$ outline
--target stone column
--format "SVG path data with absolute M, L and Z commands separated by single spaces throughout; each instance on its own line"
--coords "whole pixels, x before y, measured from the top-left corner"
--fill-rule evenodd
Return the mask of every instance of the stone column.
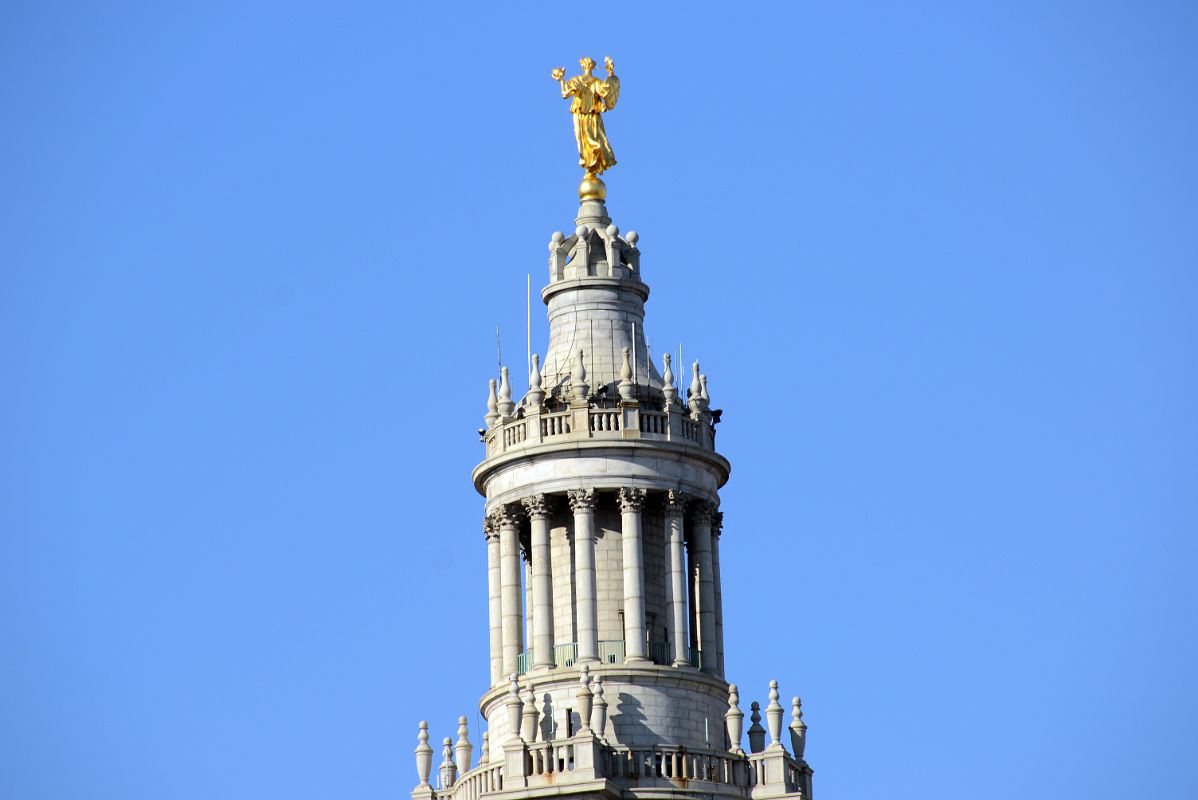
M 496 516 L 490 515 L 484 518 L 484 529 L 487 546 L 488 568 L 488 602 L 489 622 L 490 674 L 491 686 L 501 682 L 504 676 L 503 651 L 501 581 L 501 555 L 500 536 Z
M 569 490 L 569 501 L 574 517 L 574 530 L 576 597 L 576 622 L 578 634 L 578 664 L 598 662 L 597 635 L 597 592 L 596 583 L 594 517 L 595 497 L 594 491 L 589 489 Z
M 532 590 L 531 561 L 532 556 L 530 543 L 526 546 L 522 546 L 524 599 L 524 633 L 525 651 L 533 649 L 534 639 L 533 633 L 535 609 L 533 601 Z M 525 669 L 531 669 L 532 663 L 526 658 Z
M 713 514 L 712 523 L 712 557 L 714 592 L 714 605 L 717 659 L 717 672 L 721 677 L 725 675 L 724 666 L 724 639 L 722 617 L 722 588 L 720 568 L 719 545 L 720 537 L 722 533 L 723 513 L 718 511 Z
M 518 671 L 518 658 L 523 649 L 521 602 L 521 562 L 519 540 L 518 517 L 514 506 L 505 506 L 495 513 L 499 530 L 500 546 L 501 596 L 503 674 L 509 676 Z
M 693 559 L 697 568 L 699 604 L 698 609 L 699 646 L 701 655 L 701 669 L 706 672 L 716 672 L 718 664 L 717 645 L 715 622 L 715 599 L 712 560 L 712 516 L 714 509 L 710 503 L 700 502 L 695 504 L 693 515 Z
M 642 513 L 645 497 L 644 489 L 621 488 L 618 494 L 618 500 L 621 512 L 621 527 L 623 570 L 625 660 L 628 663 L 646 663 L 645 598 L 642 538 Z
M 699 648 L 698 634 L 699 630 L 698 619 L 699 598 L 698 589 L 698 571 L 693 538 L 689 529 L 684 532 L 684 542 L 687 558 L 687 587 L 688 609 L 689 646 L 691 651 L 697 653 Z
M 522 500 L 530 519 L 532 559 L 533 639 L 534 667 L 555 667 L 550 542 L 550 504 L 547 495 L 539 494 Z
M 677 667 L 689 666 L 689 641 L 687 629 L 687 586 L 684 553 L 684 530 L 685 496 L 671 489 L 665 499 L 665 516 L 667 561 L 667 591 L 669 606 L 670 639 L 673 651 L 673 665 Z

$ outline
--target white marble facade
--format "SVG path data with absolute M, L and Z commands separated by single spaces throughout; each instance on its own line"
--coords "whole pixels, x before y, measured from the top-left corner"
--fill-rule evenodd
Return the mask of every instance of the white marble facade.
M 784 709 L 775 681 L 765 701 L 741 710 L 737 687 L 726 682 L 719 556 L 724 523 L 718 491 L 729 478 L 730 464 L 715 451 L 716 412 L 697 362 L 679 377 L 667 354 L 659 367 L 650 361 L 642 328 L 649 289 L 642 279 L 637 235 L 621 236 L 601 202 L 584 202 L 573 234 L 551 236 L 549 284 L 542 293 L 551 326 L 545 360 L 535 358 L 527 394 L 516 400 L 507 368 L 491 383 L 484 430 L 485 459 L 473 470 L 474 485 L 485 498 L 483 529 L 487 556 L 488 686 L 479 704 L 487 727 L 476 759 L 466 714 L 435 749 L 426 723 L 420 723 L 415 800 L 529 797 L 546 793 L 598 797 L 714 796 L 744 798 L 811 797 L 811 770 L 805 759 L 806 728 L 797 696 Z

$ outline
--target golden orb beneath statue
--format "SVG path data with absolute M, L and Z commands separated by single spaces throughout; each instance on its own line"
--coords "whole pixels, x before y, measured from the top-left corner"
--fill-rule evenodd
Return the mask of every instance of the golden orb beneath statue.
M 581 201 L 594 200 L 602 202 L 606 197 L 606 184 L 596 175 L 591 173 L 587 173 L 579 184 L 579 196 Z

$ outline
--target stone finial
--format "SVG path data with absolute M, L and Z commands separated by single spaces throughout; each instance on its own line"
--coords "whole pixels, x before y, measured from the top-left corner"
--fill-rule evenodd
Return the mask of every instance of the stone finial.
M 770 736 L 770 749 L 777 749 L 782 747 L 781 736 L 782 722 L 784 711 L 779 701 L 780 697 L 777 680 L 771 680 L 769 686 L 769 703 L 766 710 L 767 725 Z
M 482 742 L 479 762 L 480 766 L 489 763 L 490 757 L 489 731 L 484 731 L 482 735 Z
M 590 728 L 595 735 L 602 739 L 606 728 L 608 704 L 604 698 L 604 689 L 602 685 L 601 676 L 595 676 L 593 680 L 593 691 L 594 697 L 591 718 Z
M 636 247 L 639 240 L 639 234 L 635 231 L 629 231 L 626 236 L 625 239 L 631 246 Z
M 580 723 L 580 733 L 589 732 L 590 728 L 590 718 L 593 705 L 593 693 L 590 687 L 589 665 L 584 664 L 581 668 L 581 673 L 579 681 L 579 688 L 576 693 L 576 697 Z
M 539 355 L 533 353 L 531 367 L 529 377 L 529 390 L 526 397 L 528 405 L 534 407 L 538 407 L 542 405 L 545 397 L 545 393 L 542 388 L 542 379 L 539 362 Z
M 632 372 L 630 362 L 630 348 L 625 346 L 622 350 L 622 363 L 620 371 L 620 380 L 618 384 L 618 388 L 620 395 L 622 401 L 632 401 L 634 398 L 634 385 L 632 379 Z
M 524 704 L 521 729 L 521 735 L 525 743 L 532 744 L 536 739 L 536 731 L 539 714 L 536 705 L 536 696 L 534 691 L 530 688 L 527 693 Z
M 700 374 L 700 383 L 701 387 L 700 392 L 700 398 L 702 402 L 704 414 L 706 415 L 710 406 L 710 397 L 708 391 L 708 387 L 707 376 L 704 374 Z
M 508 717 L 508 739 L 519 739 L 521 735 L 521 725 L 523 706 L 523 702 L 519 694 L 518 678 L 516 673 L 512 673 L 509 679 L 509 688 L 505 705 Z
M 688 407 L 690 408 L 692 418 L 697 420 L 701 418 L 702 411 L 704 407 L 702 397 L 702 387 L 700 379 L 700 366 L 698 361 L 694 361 L 692 368 L 693 377 L 688 392 Z
M 440 766 L 440 789 L 451 789 L 456 781 L 457 769 L 453 759 L 453 747 L 451 738 L 445 737 L 443 741 L 443 760 Z
M 674 375 L 671 364 L 671 357 L 668 352 L 663 355 L 664 370 L 663 368 L 663 393 L 665 404 L 667 409 L 676 402 L 677 394 L 677 390 L 674 384 Z
M 765 748 L 765 736 L 766 732 L 761 723 L 760 704 L 754 700 L 751 704 L 751 713 L 750 717 L 751 723 L 748 733 L 750 748 L 750 752 L 755 753 L 762 752 Z
M 612 277 L 619 277 L 619 270 L 621 259 L 619 236 L 619 227 L 613 224 L 609 224 L 605 230 L 604 242 L 606 259 L 608 264 L 608 274 Z
M 571 374 L 571 383 L 573 399 L 585 402 L 589 394 L 589 386 L 586 382 L 587 375 L 584 363 L 584 353 L 582 349 L 578 349 L 576 356 L 574 368 Z
M 512 414 L 515 408 L 515 404 L 512 400 L 512 391 L 509 379 L 508 367 L 501 367 L 501 377 L 499 388 L 498 411 L 502 418 L 509 418 Z
M 562 279 L 563 257 L 563 248 L 565 236 L 561 231 L 553 231 L 548 247 L 549 251 L 550 282 L 556 281 Z
M 419 787 L 428 787 L 431 771 L 433 750 L 429 743 L 428 721 L 419 722 L 418 745 L 415 749 L 416 764 L 419 781 Z
M 488 428 L 493 427 L 499 419 L 497 392 L 497 381 L 493 378 L 489 380 L 489 395 L 487 403 L 487 413 L 484 418 Z
M 459 775 L 464 774 L 471 769 L 473 747 L 468 738 L 468 725 L 466 716 L 460 716 L 458 723 L 458 739 L 454 747 L 455 755 L 455 763 Z
M 739 707 L 739 693 L 736 684 L 729 684 L 729 708 L 725 715 L 726 727 L 729 742 L 730 751 L 738 755 L 744 754 L 741 744 L 741 738 L 743 730 L 744 714 Z
M 789 728 L 793 756 L 797 760 L 802 761 L 804 757 L 806 732 L 807 727 L 802 718 L 801 701 L 800 697 L 796 696 L 792 698 L 792 718 Z

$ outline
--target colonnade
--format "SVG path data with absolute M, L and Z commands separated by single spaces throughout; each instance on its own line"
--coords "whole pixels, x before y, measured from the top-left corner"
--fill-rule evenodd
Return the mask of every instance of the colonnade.
M 714 504 L 673 491 L 653 492 L 631 487 L 615 491 L 620 521 L 621 572 L 624 664 L 645 664 L 656 661 L 685 669 L 694 665 L 690 647 L 698 651 L 701 670 L 723 675 L 723 645 L 718 543 L 723 517 Z M 491 681 L 494 685 L 515 672 L 556 667 L 555 643 L 554 612 L 573 614 L 577 665 L 600 662 L 595 513 L 599 492 L 582 487 L 564 493 L 572 515 L 571 538 L 574 608 L 554 610 L 550 539 L 551 519 L 560 495 L 536 494 L 496 509 L 484 519 L 488 559 L 488 594 Z M 644 522 L 646 514 L 661 514 L 665 533 L 663 563 L 669 654 L 647 652 Z M 531 645 L 532 662 L 520 664 L 526 643 Z M 526 523 L 528 537 L 522 560 L 521 541 Z M 522 608 L 522 566 L 526 593 Z

